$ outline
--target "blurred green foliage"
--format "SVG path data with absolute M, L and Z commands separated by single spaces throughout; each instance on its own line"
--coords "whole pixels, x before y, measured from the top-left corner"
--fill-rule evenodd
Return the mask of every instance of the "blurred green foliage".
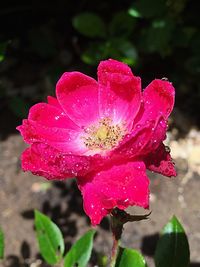
M 190 53 L 185 54 L 183 59 L 185 68 L 191 72 L 199 72 L 198 66 L 200 54 L 198 49 L 200 40 L 198 29 L 198 25 L 192 24 L 193 14 L 189 16 L 185 17 L 185 10 L 189 1 L 185 0 L 178 0 L 174 1 L 168 0 L 152 0 L 150 4 L 148 0 L 136 0 L 128 8 L 121 11 L 112 12 L 112 15 L 109 19 L 94 12 L 83 12 L 73 17 L 72 22 L 74 27 L 80 35 L 85 36 L 85 45 L 82 46 L 81 59 L 86 63 L 92 65 L 97 65 L 99 61 L 111 57 L 125 62 L 134 66 L 142 62 L 145 55 L 154 57 L 155 55 L 160 57 L 161 59 L 172 56 L 176 56 L 177 49 L 189 49 Z
M 100 60 L 112 58 L 122 61 L 132 66 L 135 73 L 143 77 L 144 86 L 155 77 L 159 78 L 168 77 L 174 84 L 177 89 L 177 100 L 176 104 L 191 116 L 200 119 L 199 103 L 200 99 L 200 86 L 199 82 L 200 64 L 200 27 L 199 12 L 200 2 L 187 0 L 130 0 L 120 1 L 112 0 L 108 1 L 103 0 L 97 4 L 92 0 L 70 1 L 61 0 L 54 4 L 46 0 L 42 1 L 36 0 L 34 4 L 20 3 L 11 5 L 4 3 L 0 11 L 0 25 L 5 25 L 0 32 L 0 75 L 12 80 L 12 84 L 7 85 L 7 80 L 0 78 L 0 101 L 3 102 L 2 108 L 6 106 L 15 116 L 23 118 L 27 111 L 28 107 L 42 99 L 49 94 L 54 94 L 55 84 L 62 72 L 70 70 L 79 70 L 94 76 L 96 72 L 96 68 Z M 29 90 L 24 89 L 28 85 Z
M 81 54 L 81 59 L 87 64 L 96 65 L 100 62 L 98 61 L 109 58 L 115 58 L 124 62 L 130 65 L 136 64 L 137 56 L 137 51 L 132 43 L 129 38 L 134 28 L 135 19 L 131 17 L 126 11 L 115 12 L 107 26 L 102 17 L 94 13 L 82 13 L 75 16 L 72 21 L 74 27 L 78 32 L 86 37 L 90 38 L 88 41 L 88 46 L 86 50 Z

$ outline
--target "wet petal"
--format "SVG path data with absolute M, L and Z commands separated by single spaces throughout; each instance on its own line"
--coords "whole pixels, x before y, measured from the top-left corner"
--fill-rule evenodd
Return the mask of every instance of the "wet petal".
M 67 114 L 71 120 L 81 127 L 86 126 L 97 121 L 99 117 L 98 104 L 98 87 L 96 81 L 90 77 L 78 72 L 65 72 L 61 77 L 58 82 L 56 86 L 56 92 L 57 98 L 60 104 Z
M 155 79 L 147 86 L 143 93 L 144 107 L 144 114 L 143 112 L 142 120 L 153 119 L 157 119 L 157 117 L 163 116 L 165 120 L 166 119 L 167 119 L 171 112 L 173 108 L 175 99 L 175 90 L 171 83 L 167 81 L 156 79 Z
M 60 109 L 62 109 L 62 108 L 59 103 L 57 99 L 55 97 L 49 96 L 47 98 L 48 105 L 49 104 L 56 107 Z
M 86 176 L 87 180 L 80 178 L 78 180 L 78 184 L 83 196 L 84 206 L 85 212 L 90 218 L 93 225 L 99 224 L 102 218 L 111 211 L 115 207 L 122 209 L 135 205 L 147 208 L 149 204 L 149 182 L 148 178 L 145 173 L 146 169 L 144 164 L 141 162 L 129 162 L 129 163 L 116 166 L 112 166 L 110 169 Z
M 21 159 L 22 161 L 22 167 L 24 171 L 31 171 L 33 174 L 43 176 L 49 179 L 64 179 L 74 177 L 78 175 L 82 176 L 89 172 L 91 166 L 90 162 L 91 158 L 82 156 L 71 155 L 62 153 L 58 150 L 53 148 L 52 147 L 42 143 L 35 143 L 28 148 L 23 152 Z
M 154 152 L 160 144 L 166 137 L 166 133 L 167 125 L 165 120 L 161 117 L 156 121 L 152 120 L 148 120 L 145 124 L 136 124 L 131 134 L 126 135 L 122 141 L 116 149 L 112 151 L 113 156 L 114 155 L 118 154 L 124 157 L 133 158 L 142 158 L 143 156 Z
M 160 144 L 160 145 L 156 151 L 155 152 L 148 155 L 145 160 L 146 167 L 150 170 L 161 174 L 168 177 L 175 176 L 177 175 L 174 164 L 171 157 L 169 152 L 165 146 L 163 145 L 165 144 Z
M 63 110 L 53 105 L 48 104 L 44 103 L 38 103 L 30 108 L 28 119 L 36 122 L 44 126 L 61 128 L 77 130 L 78 131 L 80 131 L 80 128 L 65 114 Z
M 140 107 L 141 99 L 141 82 L 140 78 L 133 75 L 131 69 L 125 64 L 112 59 L 103 61 L 99 64 L 98 71 L 99 93 L 99 97 L 100 117 L 108 117 L 112 118 L 115 123 L 121 122 L 126 123 L 128 128 L 130 128 L 130 124 L 132 126 L 133 121 Z
M 29 144 L 32 144 L 36 142 L 42 142 L 51 146 L 63 152 L 68 153 L 82 154 L 86 152 L 87 150 L 81 138 L 81 132 L 74 130 L 67 129 L 55 127 L 48 127 L 37 123 L 37 122 L 30 120 L 23 120 L 23 124 L 17 128 L 20 132 L 23 137 L 25 142 Z

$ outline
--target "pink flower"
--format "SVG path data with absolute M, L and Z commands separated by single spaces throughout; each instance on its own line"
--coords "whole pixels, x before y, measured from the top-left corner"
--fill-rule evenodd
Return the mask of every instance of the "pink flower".
M 142 93 L 140 78 L 133 75 L 130 68 L 125 64 L 111 59 L 101 62 L 98 68 L 98 81 L 79 72 L 67 72 L 62 75 L 56 86 L 56 98 L 48 96 L 48 103 L 40 103 L 33 106 L 29 112 L 28 119 L 24 120 L 22 125 L 17 128 L 21 133 L 24 139 L 31 146 L 22 153 L 22 168 L 26 171 L 30 171 L 34 174 L 46 177 L 48 179 L 64 179 L 76 176 L 79 189 L 82 191 L 85 211 L 90 218 L 93 225 L 100 223 L 101 219 L 109 213 L 115 207 L 124 209 L 131 205 L 137 205 L 148 209 L 149 202 L 149 180 L 146 174 L 146 169 L 152 170 L 167 176 L 175 176 L 176 172 L 169 153 L 163 144 L 166 134 L 168 117 L 173 109 L 175 92 L 171 83 L 167 81 L 156 79 L 151 82 Z

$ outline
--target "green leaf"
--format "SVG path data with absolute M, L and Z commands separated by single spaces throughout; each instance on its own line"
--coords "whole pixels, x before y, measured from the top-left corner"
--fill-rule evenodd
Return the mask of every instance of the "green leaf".
M 166 9 L 166 0 L 151 0 L 151 2 L 149 5 L 149 0 L 139 0 L 135 1 L 132 7 L 128 11 L 130 15 L 137 18 L 138 17 L 150 18 L 159 16 L 159 17 L 163 15 L 165 13 Z
M 3 259 L 4 255 L 4 235 L 2 230 L 1 229 L 0 227 L 0 259 Z
M 156 52 L 160 53 L 161 56 L 165 56 L 169 54 L 171 50 L 170 42 L 172 38 L 172 35 L 175 25 L 172 19 L 160 19 L 159 20 L 155 20 L 153 21 L 151 26 L 143 31 L 143 35 L 141 38 L 141 46 L 145 52 L 147 52 L 151 53 Z
M 105 255 L 103 255 L 100 253 L 98 253 L 97 256 L 97 266 L 102 267 L 107 267 L 109 262 L 109 258 Z
M 35 211 L 35 223 L 37 239 L 38 240 L 40 252 L 43 257 L 47 263 L 51 264 L 55 264 L 59 262 L 61 259 L 63 255 L 64 251 L 64 242 L 62 234 L 60 230 L 55 223 L 54 223 L 46 216 L 38 211 Z
M 131 35 L 135 26 L 136 22 L 137 21 L 126 12 L 122 11 L 122 12 L 115 13 L 111 21 L 109 26 L 109 30 L 111 35 L 117 37 L 117 36 L 121 37 L 125 36 L 126 37 Z
M 142 16 L 138 10 L 135 8 L 133 7 L 128 10 L 129 15 L 130 15 L 135 18 L 140 18 Z
M 121 249 L 118 256 L 117 260 L 116 267 L 147 267 L 147 265 L 144 258 L 143 257 L 138 251 L 127 248 L 119 248 Z
M 87 49 L 83 53 L 81 56 L 82 61 L 87 64 L 92 65 L 98 65 L 99 61 L 103 60 L 104 59 L 108 58 L 108 46 L 106 42 L 92 42 Z
M 160 239 L 159 239 L 156 250 L 155 255 L 155 263 L 156 267 L 188 267 L 189 263 L 190 254 L 189 250 L 189 246 L 186 234 L 182 226 L 178 220 L 174 215 L 171 220 L 165 225 L 161 233 Z
M 113 40 L 112 44 L 112 48 L 116 50 L 118 52 L 118 56 L 119 57 L 115 58 L 129 65 L 134 65 L 137 63 L 138 57 L 137 51 L 134 45 L 129 41 L 125 39 L 119 39 L 121 38 Z M 110 51 L 110 57 L 114 56 Z
M 78 267 L 85 267 L 89 260 L 91 255 L 93 244 L 93 240 L 95 232 L 95 230 L 90 230 L 84 235 L 74 244 L 66 255 L 64 259 L 64 267 L 72 267 L 76 264 L 78 264 Z
M 137 51 L 132 43 L 127 40 L 123 38 L 114 38 L 106 42 L 99 42 L 101 43 L 93 42 L 91 43 L 86 51 L 81 55 L 81 59 L 87 64 L 92 65 L 96 65 L 98 64 L 100 60 L 105 60 L 103 59 L 111 58 L 122 61 L 130 65 L 135 65 L 137 61 L 138 57 Z
M 86 36 L 86 37 L 90 37 L 92 38 L 97 37 L 104 38 L 106 35 L 106 27 L 104 21 L 97 15 L 96 14 L 87 12 L 88 13 L 82 13 L 78 15 L 73 18 L 72 23 L 75 29 L 80 33 Z

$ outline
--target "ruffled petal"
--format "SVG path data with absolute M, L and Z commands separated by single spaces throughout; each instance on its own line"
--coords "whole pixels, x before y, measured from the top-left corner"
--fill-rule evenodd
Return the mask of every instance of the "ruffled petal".
M 80 127 L 79 127 L 65 114 L 61 108 L 62 107 L 59 108 L 54 105 L 52 105 L 44 103 L 38 103 L 30 108 L 29 112 L 28 119 L 36 122 L 44 126 L 62 128 L 75 130 L 80 131 Z
M 25 141 L 29 144 L 36 142 L 43 142 L 52 146 L 66 153 L 73 153 L 78 154 L 78 153 L 82 154 L 88 151 L 81 138 L 83 134 L 83 130 L 79 127 L 66 115 L 62 109 L 50 104 L 40 103 L 35 105 L 30 109 L 29 113 L 28 120 L 23 120 L 23 124 L 17 128 L 21 133 Z
M 144 124 L 137 124 L 134 129 L 132 133 L 125 136 L 124 138 L 117 148 L 111 152 L 111 155 L 119 155 L 124 157 L 133 158 L 138 158 L 142 159 L 145 155 L 152 153 L 157 149 L 160 144 L 166 137 L 166 130 L 167 128 L 166 121 L 161 117 L 156 120 L 158 121 L 150 120 L 148 121 Z
M 115 155 L 119 154 L 120 155 L 124 157 L 133 158 L 141 157 L 142 156 L 149 153 L 150 149 L 147 150 L 147 144 L 149 144 L 152 139 L 152 136 L 155 130 L 155 122 L 153 121 L 149 121 L 145 124 L 138 124 L 135 128 L 131 133 L 126 135 L 123 140 L 119 143 L 118 147 L 111 152 Z
M 82 156 L 71 155 L 62 153 L 58 150 L 53 148 L 52 147 L 42 143 L 35 143 L 28 148 L 22 153 L 21 161 L 22 159 L 22 167 L 24 171 L 31 171 L 33 174 L 45 177 L 48 179 L 64 179 L 74 177 L 78 175 L 83 176 L 87 174 L 90 170 L 91 166 L 91 158 Z
M 142 117 L 142 121 L 149 120 L 154 120 L 161 116 L 163 116 L 166 121 L 168 118 L 173 108 L 175 99 L 175 90 L 171 83 L 167 81 L 156 79 L 155 79 L 147 86 L 143 93 L 144 107 L 144 111 Z
M 173 161 L 168 150 L 164 145 L 165 144 L 160 144 L 160 145 L 156 151 L 155 152 L 148 155 L 145 160 L 146 167 L 150 170 L 161 174 L 168 177 L 175 176 L 177 175 Z
M 154 152 L 166 138 L 167 124 L 166 120 L 161 116 L 161 117 L 157 119 L 151 129 L 151 134 L 147 140 L 146 139 L 146 144 L 143 148 L 144 153 L 142 154 L 149 154 L 154 153 Z M 154 122 L 153 120 L 152 123 Z
M 135 119 L 131 134 L 125 137 L 123 141 L 119 146 L 115 152 L 118 152 L 124 155 L 131 157 L 141 157 L 150 153 L 153 153 L 163 141 L 166 137 L 167 125 L 167 119 L 170 114 L 174 104 L 174 97 L 175 95 L 174 88 L 170 82 L 161 80 L 155 80 L 143 91 L 143 102 L 137 115 Z
M 56 92 L 57 98 L 60 104 L 67 114 L 71 120 L 81 127 L 87 126 L 97 121 L 99 117 L 98 106 L 98 86 L 96 81 L 90 77 L 78 72 L 65 72 L 61 77 L 58 82 L 56 86 Z
M 49 104 L 56 107 L 60 109 L 62 109 L 62 108 L 59 103 L 57 99 L 55 97 L 49 96 L 47 98 L 48 105 Z
M 122 122 L 126 124 L 129 130 L 132 125 L 134 119 L 140 107 L 141 101 L 141 82 L 140 78 L 133 75 L 131 69 L 125 64 L 112 59 L 103 61 L 99 64 L 98 71 L 99 93 L 99 99 L 100 117 L 109 117 L 113 119 L 114 123 Z
M 117 207 L 123 210 L 130 206 L 136 205 L 141 207 L 148 208 L 149 202 L 149 180 L 146 174 L 146 170 L 145 165 L 141 162 L 129 162 L 129 163 L 116 166 L 112 166 L 110 169 L 93 174 L 88 175 L 88 177 L 78 179 L 78 185 L 83 195 L 84 207 L 86 213 L 90 218 L 93 225 L 99 224 L 103 217 L 110 212 L 113 208 Z
M 42 142 L 51 146 L 61 151 L 66 153 L 81 154 L 85 153 L 89 149 L 87 149 L 82 141 L 81 136 L 81 132 L 74 130 L 67 129 L 55 127 L 49 127 L 39 124 L 36 122 L 29 119 L 30 120 L 23 120 L 23 124 L 22 125 L 17 127 L 17 130 L 19 130 L 24 139 L 25 143 L 32 144 L 36 142 Z

